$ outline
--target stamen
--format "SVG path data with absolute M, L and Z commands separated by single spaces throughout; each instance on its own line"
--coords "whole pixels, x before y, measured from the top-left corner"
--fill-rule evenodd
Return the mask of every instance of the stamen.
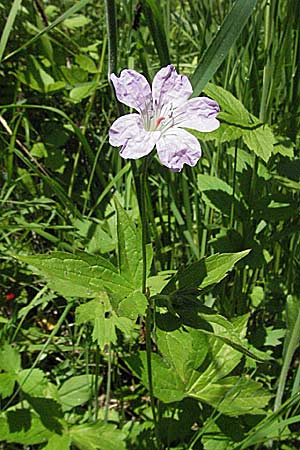
M 157 128 L 164 119 L 165 121 L 165 117 L 159 117 L 156 121 L 155 129 L 156 128 Z

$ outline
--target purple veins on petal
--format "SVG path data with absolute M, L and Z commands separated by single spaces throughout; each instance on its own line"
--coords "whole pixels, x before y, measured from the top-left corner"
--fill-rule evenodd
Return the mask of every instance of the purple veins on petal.
M 157 148 L 158 156 L 163 165 L 175 172 L 180 172 L 182 169 L 184 164 L 191 166 L 195 166 L 201 156 L 201 149 L 199 141 L 193 135 L 182 129 L 178 128 L 174 128 L 167 131 L 156 144 Z
M 152 93 L 153 97 L 154 105 L 165 105 L 171 103 L 175 107 L 183 103 L 191 96 L 192 92 L 192 87 L 190 82 L 186 76 L 177 74 L 175 67 L 173 65 L 169 65 L 163 68 L 158 71 L 153 80 L 152 87 Z
M 133 70 L 126 69 L 121 72 L 119 79 L 115 74 L 111 74 L 111 80 L 113 84 L 115 89 L 116 95 L 119 101 L 127 105 L 127 106 L 135 108 L 139 112 L 143 111 L 151 102 L 151 98 L 152 98 L 150 85 L 144 76 Z

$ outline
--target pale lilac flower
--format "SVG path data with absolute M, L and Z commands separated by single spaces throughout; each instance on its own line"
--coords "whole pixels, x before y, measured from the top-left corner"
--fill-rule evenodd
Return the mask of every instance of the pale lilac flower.
M 118 100 L 126 105 L 135 109 L 138 113 L 128 114 L 117 119 L 112 125 L 109 132 L 109 141 L 112 146 L 123 146 L 119 154 L 125 159 L 137 159 L 149 154 L 156 144 L 158 156 L 162 164 L 176 172 L 181 171 L 184 164 L 194 166 L 198 161 L 201 155 L 201 149 L 198 139 L 183 128 L 188 128 L 204 132 L 209 132 L 217 129 L 220 125 L 216 117 L 220 109 L 216 102 L 206 97 L 198 97 L 189 99 L 192 93 L 192 87 L 187 77 L 183 75 L 178 75 L 173 65 L 169 65 L 160 70 L 154 77 L 152 85 L 152 92 L 149 84 L 144 76 L 133 70 L 126 69 L 121 72 L 119 77 L 112 73 L 111 78 Z

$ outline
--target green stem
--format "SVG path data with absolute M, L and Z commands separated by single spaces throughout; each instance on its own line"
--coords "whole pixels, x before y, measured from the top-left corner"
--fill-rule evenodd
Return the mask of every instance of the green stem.
M 117 70 L 117 28 L 116 11 L 115 0 L 105 0 L 106 14 L 106 19 L 108 39 L 108 78 L 110 79 L 111 73 L 115 73 Z
M 99 395 L 99 381 L 100 361 L 100 354 L 99 345 L 96 346 L 95 365 L 95 382 L 94 386 L 95 406 L 95 410 L 94 417 L 95 423 L 98 419 L 99 407 L 98 395 Z
M 151 406 L 157 442 L 159 442 L 155 404 L 153 389 L 152 366 L 151 355 L 152 351 L 151 344 L 151 333 L 153 325 L 153 319 L 154 305 L 150 297 L 147 287 L 147 250 L 146 252 L 148 236 L 148 224 L 146 211 L 147 191 L 147 172 L 149 160 L 149 157 L 145 157 L 143 161 L 140 175 L 139 184 L 135 172 L 134 177 L 136 182 L 137 192 L 139 199 L 139 204 L 141 221 L 142 231 L 142 261 L 143 265 L 142 278 L 142 293 L 146 296 L 148 304 L 147 306 L 145 327 L 146 341 L 147 369 L 147 374 Z
M 287 349 L 285 353 L 282 367 L 279 379 L 277 391 L 275 400 L 274 405 L 274 411 L 276 411 L 280 408 L 287 378 L 291 362 L 294 354 L 299 344 L 300 315 L 300 310 L 298 310 L 297 318 L 293 328 Z
M 109 407 L 111 388 L 111 382 L 112 362 L 112 358 L 111 343 L 109 343 L 108 346 L 108 363 L 107 374 L 106 393 L 105 404 L 104 421 L 107 422 L 108 420 Z

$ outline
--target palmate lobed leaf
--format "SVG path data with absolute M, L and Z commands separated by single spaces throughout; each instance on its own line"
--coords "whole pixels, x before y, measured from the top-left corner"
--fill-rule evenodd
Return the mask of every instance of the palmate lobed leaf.
M 70 429 L 70 435 L 73 443 L 77 446 L 82 450 L 96 450 L 100 448 L 103 450 L 125 450 L 126 446 L 124 441 L 126 436 L 122 431 L 117 429 L 115 425 L 110 424 L 99 420 L 93 424 L 86 424 L 74 426 Z
M 157 344 L 161 354 L 152 354 L 153 383 L 154 395 L 166 404 L 181 400 L 187 397 L 192 397 L 211 405 L 223 413 L 229 415 L 252 414 L 261 414 L 271 396 L 262 389 L 262 385 L 247 378 L 228 376 L 239 363 L 243 354 L 231 346 L 219 340 L 213 335 L 209 338 L 201 331 L 188 328 L 184 330 L 176 330 L 171 332 L 157 331 Z M 126 362 L 130 368 L 146 387 L 148 387 L 146 352 L 139 352 L 139 354 L 126 358 Z M 234 327 L 236 334 L 240 331 L 243 335 L 246 331 L 246 317 L 238 320 Z M 205 366 L 201 368 L 205 360 Z
M 38 416 L 28 409 L 17 409 L 14 411 L 12 410 L 2 414 L 0 418 L 0 441 L 4 441 L 10 443 L 17 443 L 25 445 L 32 445 L 44 443 L 52 436 L 53 432 L 45 428 Z
M 78 297 L 91 298 L 97 296 L 99 292 L 107 290 L 118 293 L 122 292 L 124 296 L 128 295 L 133 291 L 134 287 L 130 282 L 120 275 L 114 265 L 104 258 L 82 252 L 74 254 L 63 252 L 54 252 L 47 255 L 23 256 L 17 256 L 16 258 L 35 267 L 38 273 L 45 277 L 50 287 L 66 297 Z
M 115 199 L 115 205 L 117 217 L 118 266 L 120 271 L 120 274 L 134 284 L 137 289 L 141 288 L 142 284 L 143 258 L 142 251 L 142 235 L 141 226 L 136 226 L 135 224 L 121 205 L 117 199 Z M 152 251 L 152 247 L 149 243 L 146 247 L 147 267 L 147 274 L 150 270 L 153 256 Z
M 106 293 L 102 293 L 92 300 L 86 303 L 82 304 L 76 308 L 76 322 L 78 325 L 89 322 L 93 324 L 94 327 L 92 335 L 93 340 L 96 341 L 101 349 L 110 343 L 116 344 L 117 340 L 116 327 L 126 335 L 131 335 L 135 322 L 126 316 L 118 317 L 115 311 L 113 311 L 108 295 Z M 135 305 L 128 311 L 131 316 Z

